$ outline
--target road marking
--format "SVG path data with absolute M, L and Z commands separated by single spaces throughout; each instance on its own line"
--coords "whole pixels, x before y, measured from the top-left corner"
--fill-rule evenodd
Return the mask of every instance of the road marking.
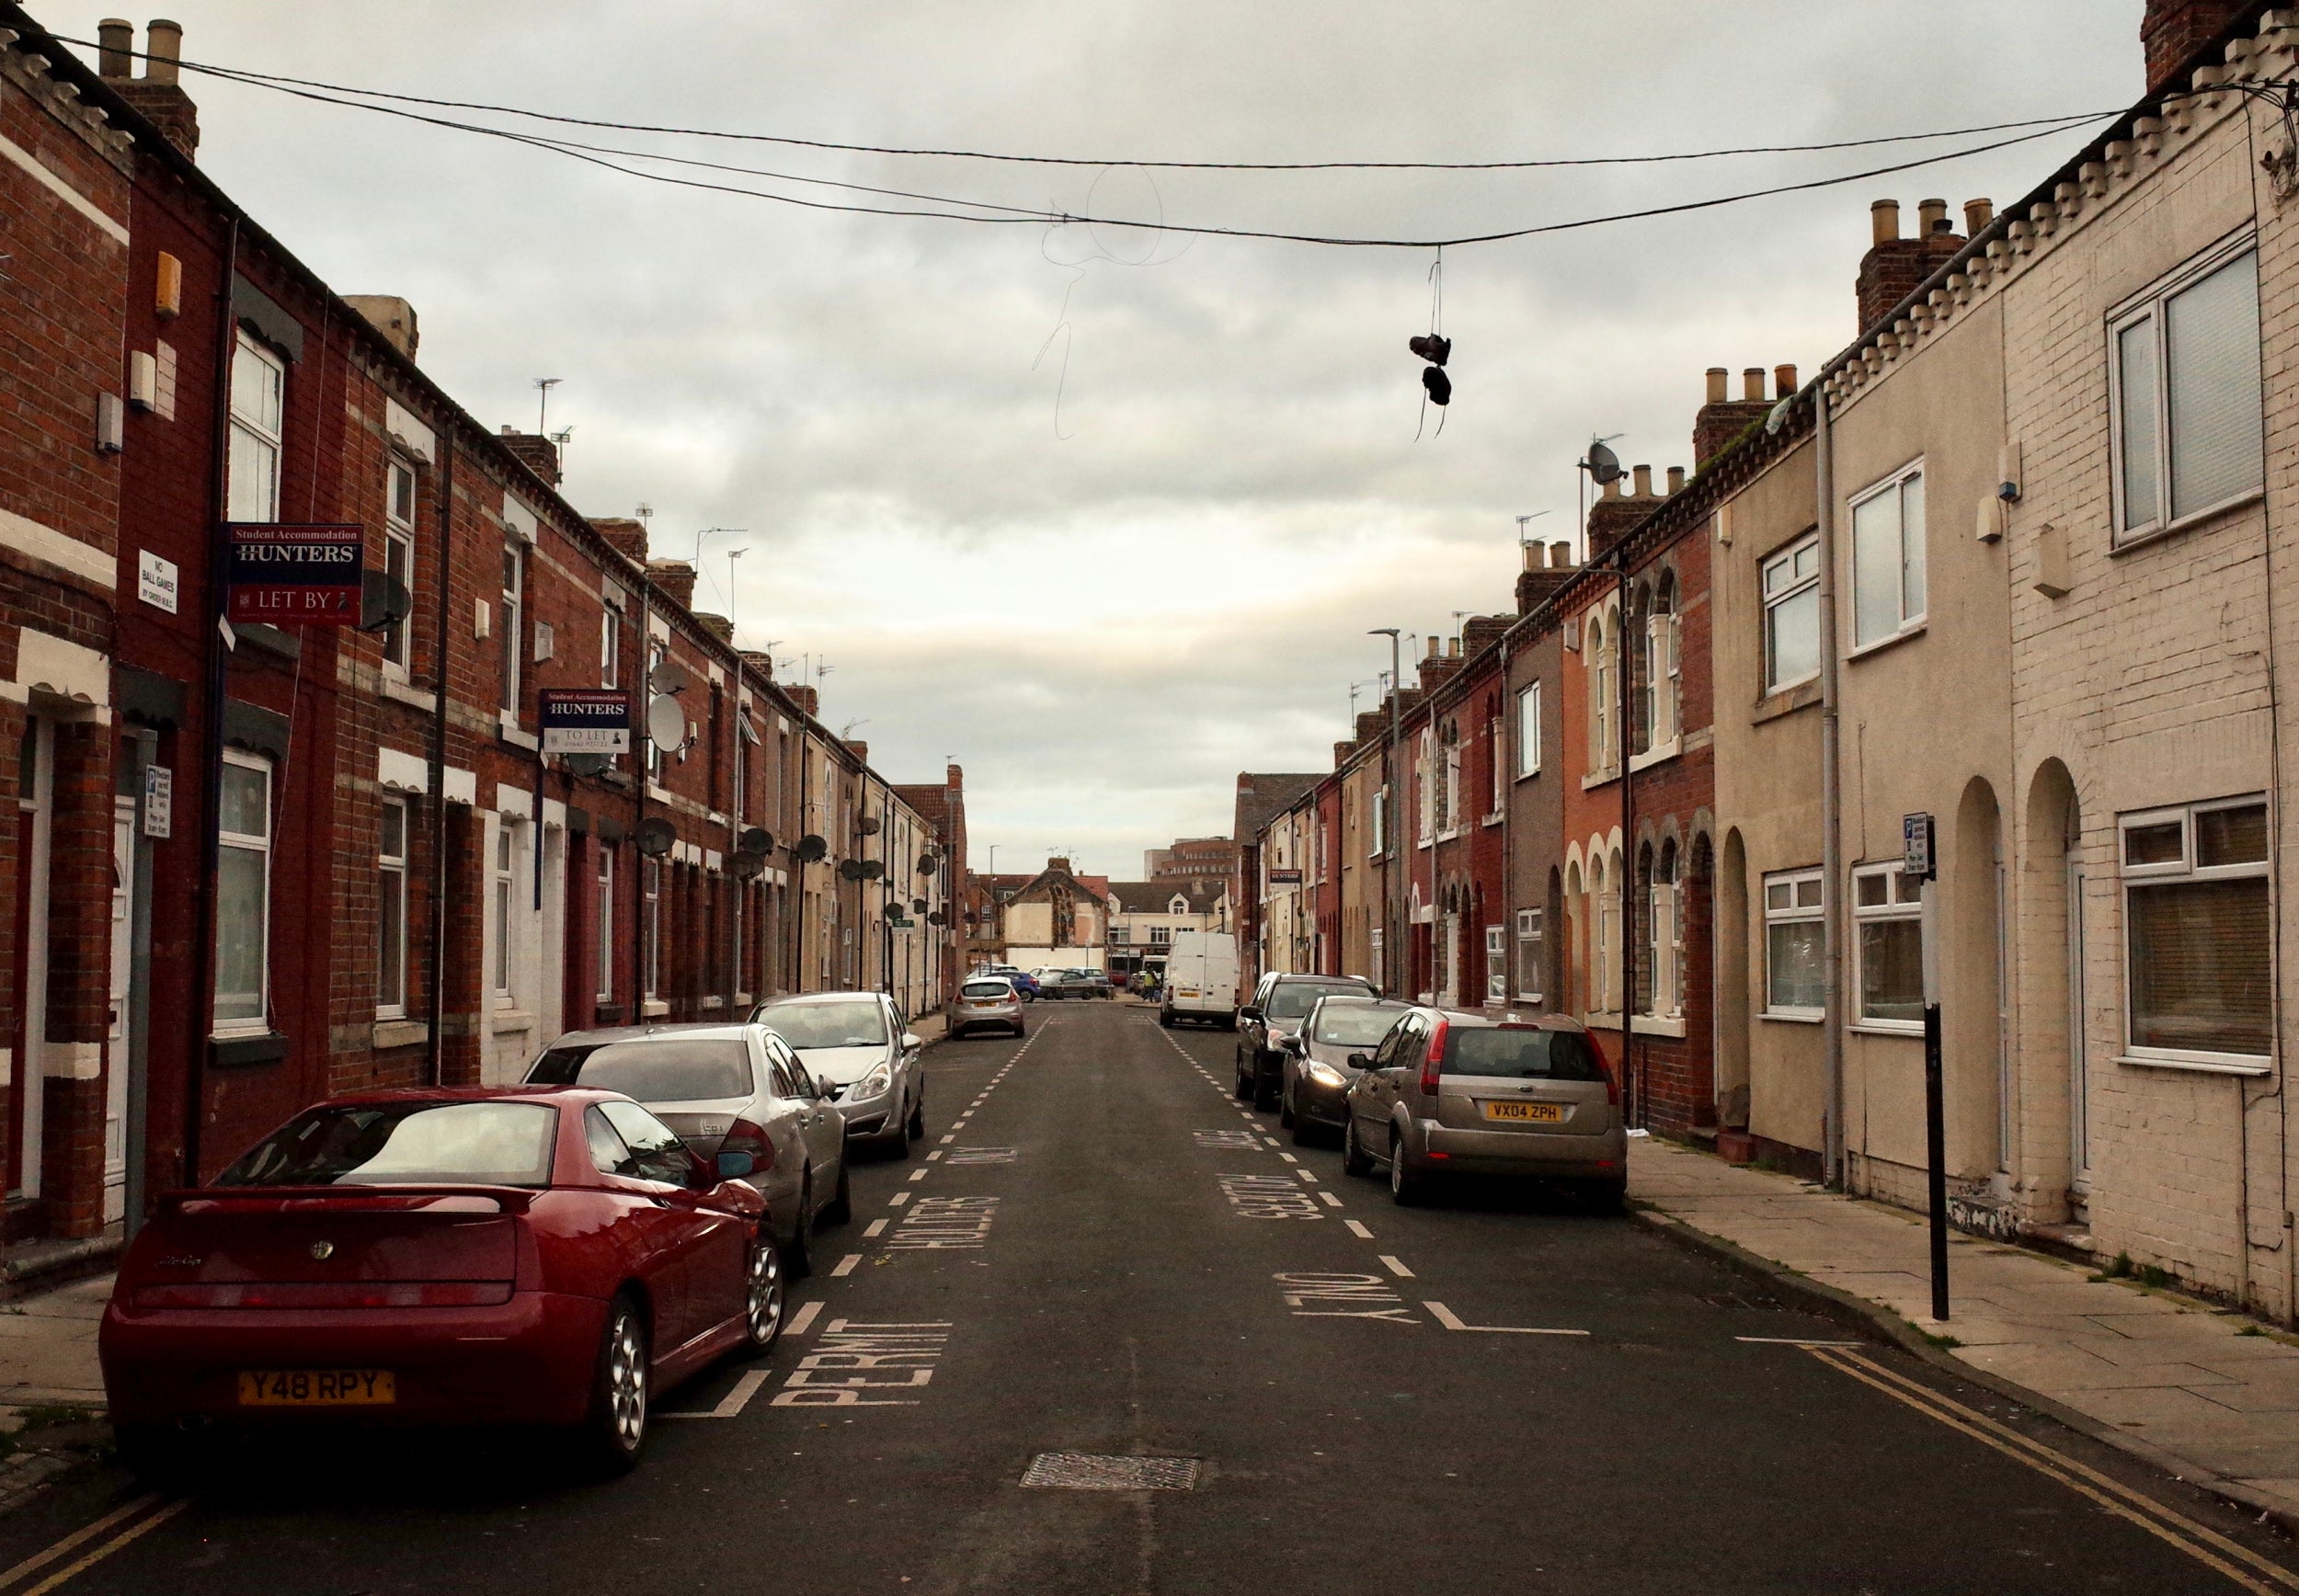
M 1828 1347 L 1859 1348 L 1869 1344 L 1859 1340 L 1835 1340 L 1795 1338 L 1782 1338 L 1735 1336 L 1734 1340 L 1741 1343 L 1780 1345 L 1805 1348 Z
M 891 1250 L 978 1249 L 983 1246 L 993 1221 L 999 1199 L 995 1197 L 926 1197 L 909 1212 L 886 1244 Z
M 806 1333 L 822 1309 L 823 1304 L 819 1299 L 806 1303 L 800 1307 L 789 1322 L 784 1332 L 786 1336 L 796 1337 Z
M 1276 1273 L 1274 1277 L 1284 1288 L 1281 1296 L 1293 1317 L 1373 1319 L 1408 1325 L 1419 1325 L 1403 1301 L 1378 1275 L 1317 1271 Z
M 1218 1178 L 1224 1194 L 1239 1216 L 1262 1219 L 1321 1220 L 1324 1216 L 1310 1201 L 1310 1196 L 1279 1175 L 1223 1175 Z
M 123 1521 L 142 1513 L 161 1502 L 163 1499 L 154 1493 L 134 1499 L 125 1505 L 63 1537 L 40 1552 L 36 1553 L 0 1573 L 0 1586 L 9 1585 L 65 1555 Z
M 883 1217 L 872 1222 L 864 1232 L 865 1238 L 874 1238 L 883 1234 L 890 1221 Z
M 939 1140 L 939 1145 L 946 1146 L 955 1141 L 955 1132 L 941 1136 Z
M 1297 1168 L 1294 1172 L 1302 1181 L 1312 1183 L 1318 1183 L 1318 1177 L 1312 1172 L 1306 1168 Z
M 2299 1577 L 2159 1502 L 2019 1431 L 1858 1353 L 1814 1347 L 1811 1355 L 1913 1408 L 2050 1477 L 2171 1545 L 2257 1596 L 2275 1596 L 2275 1590 L 2299 1590 Z M 2252 1578 L 2225 1559 L 2236 1559 L 2275 1581 L 2272 1586 Z
M 1415 1278 L 1414 1273 L 1398 1259 L 1392 1255 L 1378 1255 L 1378 1260 L 1398 1278 Z
M 940 1149 L 929 1153 L 927 1159 L 929 1163 L 940 1160 L 944 1156 Z
M 1422 1305 L 1448 1330 L 1484 1333 L 1508 1333 L 1551 1336 L 1588 1337 L 1592 1333 L 1584 1329 L 1489 1326 L 1470 1325 L 1461 1320 L 1442 1303 L 1424 1299 Z
M 1274 1147 L 1279 1146 L 1278 1139 L 1273 1136 L 1264 1136 L 1264 1138 L 1268 1145 Z M 1290 1155 L 1281 1155 L 1290 1161 L 1298 1161 Z
M 909 1202 L 912 1194 L 905 1191 L 897 1192 L 890 1197 L 888 1205 L 898 1207 Z
M 861 1255 L 845 1255 L 830 1271 L 831 1278 L 839 1278 L 851 1274 L 863 1260 Z
M 658 1416 L 666 1419 L 722 1419 L 737 1418 L 772 1373 L 766 1370 L 753 1370 L 744 1374 L 726 1396 L 713 1409 L 706 1411 L 662 1411 Z
M 916 1181 L 924 1179 L 929 1171 L 925 1168 L 921 1168 L 912 1171 L 909 1178 L 909 1181 Z
M 191 1505 L 188 1496 L 160 1507 L 34 1586 L 28 1588 L 20 1596 L 43 1596 L 95 1564 L 104 1559 Z M 77 1544 L 77 1539 L 67 1536 L 66 1541 L 17 1567 L 20 1570 L 35 1567 Z M 79 1533 L 82 1538 L 118 1521 L 117 1514 Z M 0 1583 L 17 1575 L 14 1569 L 0 1577 Z
M 1194 1138 L 1199 1146 L 1228 1150 L 1260 1151 L 1252 1134 L 1247 1132 L 1201 1129 L 1192 1132 Z
M 962 1146 L 950 1153 L 947 1162 L 951 1167 L 1012 1163 L 1018 1158 L 1018 1150 L 1012 1147 Z
M 1359 1238 L 1370 1240 L 1374 1239 L 1373 1233 L 1362 1223 L 1354 1219 L 1344 1220 L 1344 1226 Z
M 1298 1164 L 1299 1161 L 1297 1156 L 1280 1151 L 1279 1155 L 1282 1160 L 1291 1164 Z M 1264 1138 L 1269 1146 L 1275 1146 L 1278 1145 L 1276 1139 L 1273 1137 Z
M 841 1318 L 831 1320 L 815 1348 L 799 1362 L 770 1405 L 781 1407 L 917 1406 L 918 1399 L 866 1398 L 859 1393 L 871 1388 L 916 1389 L 929 1385 L 948 1338 L 949 1321 L 869 1324 Z M 871 1379 L 869 1373 L 905 1373 L 905 1379 Z
M 1342 1200 L 1330 1191 L 1321 1190 L 1315 1194 L 1330 1207 L 1340 1208 L 1343 1204 Z

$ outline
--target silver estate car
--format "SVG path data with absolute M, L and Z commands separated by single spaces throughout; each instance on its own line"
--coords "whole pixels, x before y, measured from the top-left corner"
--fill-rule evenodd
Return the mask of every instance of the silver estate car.
M 758 1007 L 749 1018 L 780 1034 L 816 1077 L 829 1083 L 850 1141 L 870 1141 L 898 1156 L 906 1154 L 911 1142 L 924 1134 L 925 1080 L 921 1039 L 908 1032 L 893 998 L 874 991 L 813 993 L 772 1000 Z
M 1390 1027 L 1413 1007 L 1405 1002 L 1335 994 L 1320 999 L 1302 1021 L 1302 1030 L 1284 1037 L 1279 1045 L 1284 1057 L 1280 1096 L 1280 1123 L 1290 1127 L 1295 1146 L 1304 1145 L 1329 1133 L 1339 1134 L 1346 1118 L 1346 1091 L 1360 1071 L 1350 1060 L 1374 1051 Z
M 947 1033 L 954 1038 L 978 1028 L 1010 1029 L 1015 1038 L 1026 1036 L 1022 998 L 1011 979 L 1001 975 L 978 974 L 967 977 L 947 1007 Z
M 622 1091 L 649 1110 L 726 1179 L 742 1179 L 761 1190 L 791 1273 L 806 1273 L 816 1223 L 841 1224 L 852 1215 L 842 1126 L 829 1096 L 779 1036 L 758 1025 L 707 1023 L 591 1030 L 563 1034 L 532 1063 L 525 1077 L 529 1084 L 578 1084 Z
M 1416 1006 L 1387 1032 L 1347 1090 L 1343 1161 L 1345 1172 L 1362 1176 L 1385 1164 L 1393 1197 L 1401 1205 L 1420 1200 L 1433 1179 L 1447 1173 L 1527 1176 L 1571 1181 L 1600 1208 L 1617 1212 L 1625 1198 L 1627 1157 L 1617 1085 L 1596 1044 L 1578 1022 L 1557 1016 L 1519 1022 Z

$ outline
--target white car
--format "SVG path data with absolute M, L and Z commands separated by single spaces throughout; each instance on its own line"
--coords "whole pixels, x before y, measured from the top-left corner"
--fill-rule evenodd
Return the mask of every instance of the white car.
M 899 1009 L 886 994 L 864 991 L 810 993 L 760 1004 L 749 1018 L 783 1037 L 810 1071 L 831 1086 L 848 1142 L 872 1141 L 899 1155 L 922 1135 L 925 1085 L 921 1040 L 906 1030 Z
M 948 1035 L 958 1037 L 972 1030 L 992 1028 L 1009 1029 L 1016 1039 L 1026 1035 L 1022 997 L 1012 980 L 1002 975 L 981 974 L 967 977 L 947 1009 Z

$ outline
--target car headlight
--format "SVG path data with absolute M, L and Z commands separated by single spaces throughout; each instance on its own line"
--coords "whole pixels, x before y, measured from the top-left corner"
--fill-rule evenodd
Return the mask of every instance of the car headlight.
M 888 1066 L 883 1064 L 872 1070 L 853 1089 L 852 1096 L 857 1099 L 865 1100 L 882 1095 L 890 1089 L 891 1072 Z
M 1335 1087 L 1343 1085 L 1345 1077 L 1338 1071 L 1324 1063 L 1313 1061 L 1306 1066 L 1306 1073 L 1310 1080 L 1321 1086 Z

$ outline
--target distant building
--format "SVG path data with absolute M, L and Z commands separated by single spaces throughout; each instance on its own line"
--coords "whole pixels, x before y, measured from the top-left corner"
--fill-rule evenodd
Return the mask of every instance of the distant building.
M 1227 883 L 1190 879 L 1112 884 L 1108 895 L 1110 911 L 1107 944 L 1108 970 L 1114 978 L 1127 977 L 1143 969 L 1161 970 L 1173 935 L 1180 930 L 1227 930 L 1231 929 Z

